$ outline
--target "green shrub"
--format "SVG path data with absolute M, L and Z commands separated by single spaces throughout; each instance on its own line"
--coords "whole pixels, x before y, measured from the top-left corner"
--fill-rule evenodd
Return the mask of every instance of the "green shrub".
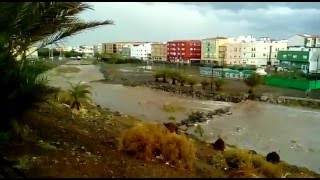
M 210 84 L 206 78 L 203 78 L 200 83 L 201 83 L 201 84 L 204 91 L 206 87 Z
M 219 90 L 217 91 L 221 90 L 222 85 L 224 85 L 226 83 L 224 79 L 220 78 L 218 78 L 214 80 L 215 86 L 216 86 L 216 90 Z
M 256 73 L 252 73 L 248 78 L 244 79 L 245 84 L 250 87 L 250 88 L 249 92 L 254 93 L 257 87 L 263 83 L 263 77 Z

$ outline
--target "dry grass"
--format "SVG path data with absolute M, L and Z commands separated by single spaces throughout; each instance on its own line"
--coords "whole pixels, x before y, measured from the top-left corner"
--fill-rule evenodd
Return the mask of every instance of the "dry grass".
M 76 67 L 70 66 L 72 67 L 60 67 L 56 69 L 57 72 L 62 73 L 76 73 L 80 71 L 80 69 Z
M 167 129 L 163 125 L 159 125 L 147 123 L 142 123 L 137 125 L 126 131 L 121 139 L 121 145 L 120 149 L 130 154 L 146 160 L 150 160 L 162 157 L 165 162 L 168 162 L 173 165 L 180 168 L 191 168 L 195 157 L 195 150 L 193 144 L 183 135 L 178 135 L 174 133 L 169 133 Z
M 250 172 L 251 175 L 254 174 L 259 177 L 276 178 L 280 178 L 283 173 L 281 163 L 277 164 L 274 164 L 267 162 L 263 156 L 257 154 L 255 155 L 251 154 L 247 151 L 245 150 L 235 149 L 231 149 L 224 152 L 224 156 L 227 162 L 230 162 L 238 165 L 237 169 L 238 171 L 236 172 Z M 253 173 L 256 171 L 258 173 Z
M 171 113 L 177 112 L 180 111 L 185 111 L 185 107 L 175 105 L 171 104 L 166 104 L 162 106 L 161 105 L 161 109 L 166 112 Z

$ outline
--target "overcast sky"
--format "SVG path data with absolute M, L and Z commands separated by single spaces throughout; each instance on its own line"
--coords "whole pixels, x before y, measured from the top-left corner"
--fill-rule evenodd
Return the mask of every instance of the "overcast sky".
M 93 45 L 105 42 L 126 41 L 166 41 L 178 39 L 202 39 L 218 36 L 225 36 L 252 35 L 256 37 L 269 36 L 278 39 L 286 39 L 295 34 L 320 34 L 320 2 L 307 2 L 303 3 L 295 2 L 201 2 L 168 3 L 162 2 L 153 3 L 131 2 L 92 2 L 94 10 L 89 10 L 80 15 L 86 20 L 113 20 L 116 24 L 96 28 L 96 29 L 84 32 L 65 42 L 65 44 L 73 46 L 86 45 Z

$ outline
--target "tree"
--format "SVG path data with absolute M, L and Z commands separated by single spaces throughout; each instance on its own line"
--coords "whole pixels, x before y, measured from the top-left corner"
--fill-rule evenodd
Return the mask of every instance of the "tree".
M 187 82 L 190 86 L 192 90 L 193 88 L 193 87 L 196 83 L 196 79 L 191 77 L 189 77 L 187 78 Z
M 154 79 L 155 77 L 155 82 L 159 82 L 159 78 L 163 77 L 162 76 L 161 72 L 159 71 L 155 71 L 153 74 Z
M 207 80 L 206 78 L 203 78 L 200 83 L 201 83 L 203 90 L 205 90 L 206 86 L 208 86 L 210 84 Z
M 216 78 L 218 79 L 215 79 L 214 84 L 215 82 L 216 90 L 219 91 L 220 91 L 223 84 L 225 84 L 225 83 L 224 79 L 220 78 Z
M 254 72 L 248 77 L 249 78 L 244 79 L 245 84 L 250 87 L 249 92 L 250 94 L 254 94 L 255 91 L 257 87 L 263 83 L 263 79 L 262 76 L 261 76 L 258 74 Z
M 179 73 L 173 71 L 169 71 L 168 73 L 168 77 L 172 79 L 172 84 L 175 85 L 176 83 L 177 78 L 178 80 Z
M 179 74 L 178 76 L 178 80 L 180 84 L 180 86 L 184 86 L 185 81 L 186 83 L 187 77 L 183 74 Z
M 84 99 L 89 97 L 86 95 L 92 93 L 87 89 L 91 87 L 90 86 L 85 84 L 81 84 L 81 82 L 80 82 L 74 86 L 72 83 L 68 82 L 70 84 L 71 88 L 71 90 L 69 90 L 70 95 L 73 99 L 73 101 L 71 105 L 71 109 L 75 108 L 79 111 L 81 106 L 80 99 Z
M 92 8 L 88 3 L 78 2 L 1 2 L 0 5 L 0 74 L 0 101 L 7 107 L 0 109 L 2 116 L 16 116 L 19 110 L 23 110 L 33 103 L 43 99 L 42 95 L 48 93 L 48 89 L 45 84 L 45 78 L 39 78 L 39 75 L 43 73 L 47 69 L 39 68 L 35 62 L 26 61 L 26 57 L 34 52 L 27 52 L 32 45 L 38 47 L 35 51 L 48 45 L 58 43 L 67 38 L 77 34 L 80 32 L 100 26 L 113 24 L 111 20 L 99 21 L 91 21 L 87 22 L 81 19 L 78 15 L 84 11 Z

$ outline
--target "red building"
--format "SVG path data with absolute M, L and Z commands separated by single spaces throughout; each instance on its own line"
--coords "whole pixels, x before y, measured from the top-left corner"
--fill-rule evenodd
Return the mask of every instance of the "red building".
M 178 62 L 178 61 L 186 63 L 196 62 L 200 62 L 201 56 L 201 41 L 199 40 L 173 40 L 175 41 L 171 41 L 167 42 L 167 61 L 172 62 Z

